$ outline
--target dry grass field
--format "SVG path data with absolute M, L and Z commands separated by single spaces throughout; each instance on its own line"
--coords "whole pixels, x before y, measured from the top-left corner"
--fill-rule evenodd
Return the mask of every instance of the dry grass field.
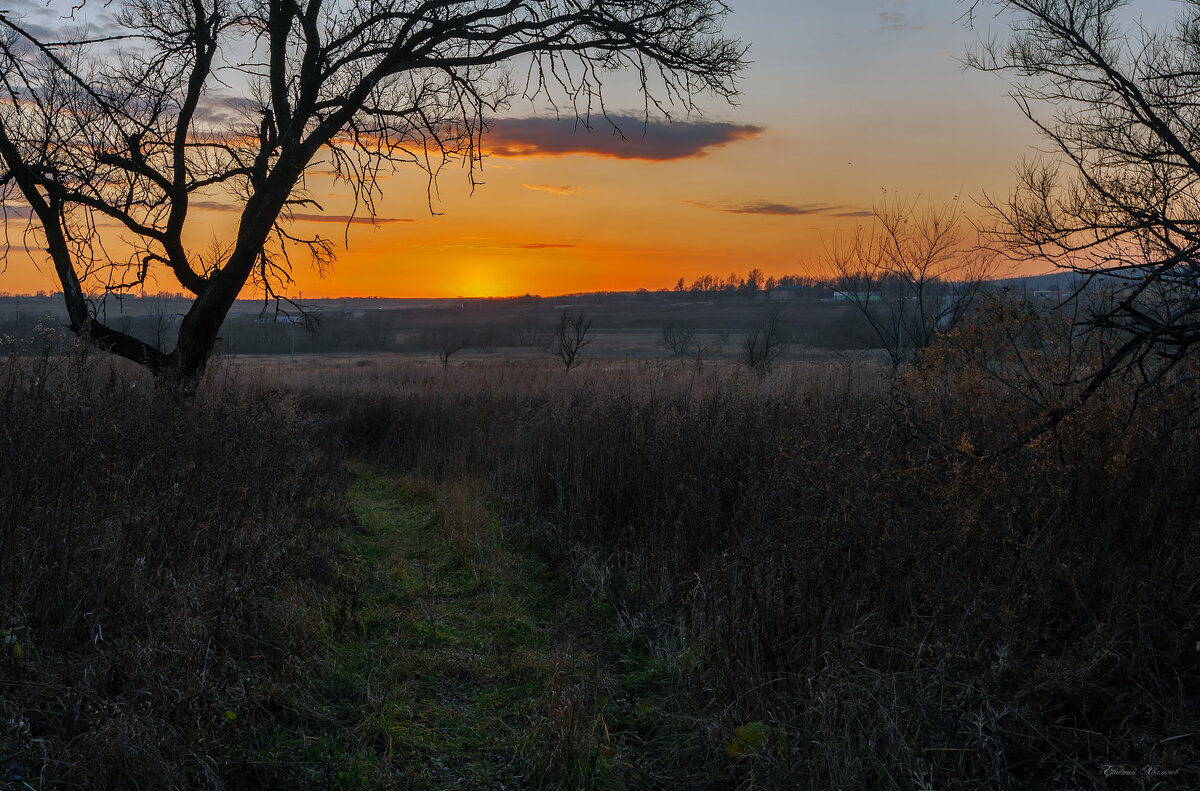
M 777 309 L 788 332 L 784 357 L 803 360 L 833 351 L 863 351 L 876 343 L 868 325 L 851 306 L 822 303 L 815 299 L 775 302 L 743 297 L 685 298 L 672 292 L 544 298 L 448 300 L 318 300 L 307 303 L 308 319 L 292 307 L 282 304 L 279 315 L 273 302 L 240 301 L 222 327 L 220 347 L 226 356 L 395 354 L 435 358 L 447 346 L 455 348 L 454 359 L 533 359 L 545 356 L 561 312 L 585 315 L 592 322 L 582 359 L 609 360 L 679 357 L 707 359 L 740 359 L 747 332 Z M 187 304 L 183 299 L 148 297 L 107 300 L 103 306 L 108 322 L 140 338 L 168 346 Z M 32 342 L 39 326 L 59 331 L 67 321 L 59 300 L 49 297 L 0 297 L 0 335 Z M 690 337 L 680 348 L 672 350 L 663 340 L 666 328 L 684 328 Z
M 1061 360 L 1053 343 L 1024 348 L 1020 366 L 996 340 L 1001 312 L 963 327 L 897 373 L 867 352 L 796 354 L 761 376 L 729 356 L 702 361 L 657 357 L 595 353 L 569 372 L 544 353 L 455 355 L 445 367 L 429 353 L 226 356 L 195 399 L 171 404 L 139 373 L 95 355 L 9 355 L 0 374 L 5 473 L 0 477 L 3 779 L 30 787 L 525 788 L 1193 788 L 1200 689 L 1196 523 L 1200 452 L 1194 379 L 1139 395 L 1117 380 L 1051 431 L 1003 454 L 986 453 L 1039 419 L 1018 373 L 1049 382 Z

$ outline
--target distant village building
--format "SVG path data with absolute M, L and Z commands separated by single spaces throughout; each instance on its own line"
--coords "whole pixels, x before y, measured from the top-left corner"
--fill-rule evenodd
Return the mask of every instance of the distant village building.
M 881 298 L 879 294 L 859 294 L 849 291 L 833 291 L 833 301 L 838 302 L 878 302 Z
M 287 324 L 303 324 L 304 320 L 301 316 L 279 313 L 272 316 L 266 316 L 255 319 L 255 323 L 262 324 L 282 323 Z
M 1056 301 L 1062 301 L 1068 299 L 1074 292 L 1058 290 L 1038 290 L 1033 293 L 1033 297 L 1039 300 Z

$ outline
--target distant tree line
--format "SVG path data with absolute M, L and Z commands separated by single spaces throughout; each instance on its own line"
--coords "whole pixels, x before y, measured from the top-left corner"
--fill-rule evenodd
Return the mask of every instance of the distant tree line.
M 798 296 L 813 298 L 829 298 L 838 288 L 838 280 L 792 274 L 779 277 L 768 276 L 758 268 L 752 268 L 743 277 L 734 272 L 723 278 L 715 275 L 703 275 L 695 279 L 688 285 L 685 278 L 679 277 L 673 290 L 678 293 L 700 297 L 723 296 L 742 296 L 753 297 L 781 287 L 797 292 Z

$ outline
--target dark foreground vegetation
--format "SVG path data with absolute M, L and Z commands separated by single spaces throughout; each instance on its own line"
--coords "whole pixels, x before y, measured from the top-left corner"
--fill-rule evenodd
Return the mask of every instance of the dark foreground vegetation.
M 568 372 L 545 361 L 438 364 L 378 359 L 274 372 L 231 368 L 183 406 L 144 396 L 142 379 L 101 366 L 9 359 L 3 370 L 3 705 L 2 777 L 32 785 L 237 787 L 268 752 L 277 766 L 301 759 L 235 726 L 249 709 L 283 733 L 315 726 L 263 689 L 311 695 L 313 661 L 364 631 L 351 556 L 342 456 L 421 484 L 441 506 L 441 523 L 471 580 L 466 600 L 514 567 L 494 559 L 515 547 L 538 556 L 555 573 L 530 572 L 529 585 L 561 584 L 559 613 L 503 616 L 473 642 L 499 645 L 439 666 L 460 693 L 509 682 L 525 739 L 503 772 L 513 788 L 1194 788 L 1200 703 L 1199 555 L 1194 535 L 1200 486 L 1199 393 L 1185 371 L 1143 393 L 1116 379 L 1046 432 L 1036 432 L 1047 405 L 1072 396 L 1066 376 L 1089 352 L 1062 341 L 1031 311 L 995 304 L 898 373 L 854 359 L 792 364 L 760 378 L 731 363 L 700 366 L 671 360 L 587 364 Z M 349 787 L 471 787 L 410 778 L 435 753 L 398 751 L 404 733 L 376 710 L 321 725 L 355 734 L 354 749 L 376 761 L 376 774 L 337 777 Z M 415 649 L 397 637 L 358 679 L 374 691 L 399 683 Z M 408 606 L 433 630 L 463 630 L 415 597 Z M 293 786 L 333 783 L 311 768 L 284 775 Z M 499 518 L 508 549 L 477 537 Z M 566 629 L 546 659 L 541 632 Z
M 336 584 L 331 526 L 345 519 L 345 478 L 335 456 L 318 452 L 306 438 L 306 422 L 287 401 L 272 394 L 214 386 L 203 397 L 182 405 L 150 393 L 149 378 L 117 360 L 75 356 L 32 359 L 12 355 L 0 362 L 0 739 L 0 787 L 124 788 L 221 787 L 241 775 L 235 713 L 264 681 L 287 677 L 318 640 L 304 612 L 327 596 L 323 589 Z

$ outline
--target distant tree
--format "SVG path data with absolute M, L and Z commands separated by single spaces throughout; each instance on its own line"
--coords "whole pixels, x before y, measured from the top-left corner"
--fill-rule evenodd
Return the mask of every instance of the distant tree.
M 753 296 L 764 288 L 766 281 L 766 277 L 762 271 L 754 267 L 748 272 L 746 277 L 741 282 L 740 289 L 749 296 Z
M 743 363 L 760 377 L 770 372 L 781 355 L 789 341 L 788 332 L 782 320 L 781 313 L 778 307 L 772 307 L 767 313 L 763 320 L 750 328 L 743 342 Z
M 435 335 L 435 342 L 438 358 L 444 369 L 447 369 L 452 356 L 465 348 L 469 345 L 469 339 L 466 331 L 458 328 L 441 328 Z
M 361 323 L 362 331 L 370 348 L 380 350 L 385 350 L 392 347 L 395 334 L 395 312 L 374 308 L 366 310 Z
M 708 343 L 703 343 L 698 338 L 694 344 L 694 353 L 691 357 L 691 363 L 695 372 L 702 370 L 705 359 L 709 359 L 721 350 L 729 340 L 729 334 L 726 332 L 721 332 L 715 339 L 711 339 Z
M 431 184 L 447 161 L 464 160 L 471 175 L 482 154 L 488 118 L 522 93 L 532 100 L 564 96 L 585 124 L 605 110 L 602 82 L 610 70 L 631 69 L 648 107 L 689 111 L 702 91 L 732 98 L 746 48 L 719 32 L 730 6 L 721 0 L 327 0 L 240 2 L 232 0 L 116 0 L 95 6 L 107 25 L 103 34 L 89 36 L 86 27 L 26 25 L 10 3 L 0 14 L 0 202 L 30 249 L 45 250 L 62 286 L 71 329 L 96 345 L 148 367 L 160 379 L 190 390 L 206 367 L 222 322 L 247 284 L 272 297 L 287 292 L 294 261 L 307 258 L 322 272 L 333 261 L 333 243 L 319 235 L 303 236 L 292 225 L 304 212 L 323 211 L 304 179 L 317 166 L 332 173 L 356 201 L 352 214 L 374 215 L 384 172 L 403 163 L 425 168 Z M 175 279 L 194 299 L 179 325 L 175 347 L 169 352 L 105 324 L 88 294 L 127 291 L 166 278 Z M 192 240 L 210 233 L 198 230 L 194 211 L 208 203 L 234 212 L 228 240 L 208 249 L 192 247 Z M 93 3 L 47 0 L 65 18 L 88 21 Z M 529 76 L 523 87 L 510 76 L 516 71 Z
M 547 346 L 547 335 L 546 330 L 540 322 L 531 321 L 517 327 L 512 334 L 513 343 L 517 346 L 541 348 Z
M 551 341 L 551 353 L 561 361 L 566 372 L 580 362 L 579 352 L 591 342 L 587 338 L 593 321 L 583 313 L 575 313 L 565 310 L 559 315 L 559 321 Z
M 690 323 L 680 322 L 672 322 L 662 328 L 662 344 L 677 358 L 686 357 L 695 339 L 695 329 Z
M 174 318 L 170 311 L 172 300 L 171 295 L 163 294 L 157 294 L 153 299 L 150 313 L 152 341 L 157 348 L 164 349 L 168 348 L 169 339 L 167 335 Z
M 996 257 L 969 239 L 961 208 L 955 202 L 937 206 L 910 201 L 886 199 L 875 207 L 873 221 L 856 229 L 852 236 L 835 241 L 828 262 L 835 273 L 840 297 L 859 310 L 871 326 L 895 366 L 932 342 L 938 333 L 950 331 L 974 305 L 985 281 L 995 269 Z

